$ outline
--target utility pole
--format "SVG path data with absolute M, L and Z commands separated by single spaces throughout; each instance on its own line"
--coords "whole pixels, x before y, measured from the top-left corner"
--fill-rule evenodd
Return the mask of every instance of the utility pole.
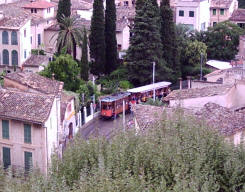
M 154 86 L 155 82 L 155 62 L 153 62 L 153 99 L 155 102 L 155 84 Z
M 200 67 L 200 79 L 202 82 L 203 71 L 202 67 L 203 63 L 203 53 L 201 53 Z
M 125 132 L 125 123 L 126 125 L 125 120 L 125 100 L 123 100 L 123 127 Z

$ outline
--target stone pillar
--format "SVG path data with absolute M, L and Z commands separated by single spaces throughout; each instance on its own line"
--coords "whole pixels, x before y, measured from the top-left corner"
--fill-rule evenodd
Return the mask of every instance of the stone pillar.
M 83 110 L 84 110 L 84 123 L 88 122 L 87 121 L 87 111 L 85 106 Z
M 179 81 L 179 88 L 181 91 L 182 87 L 182 78 L 180 76 Z
M 191 76 L 187 76 L 188 85 L 188 89 L 192 88 L 191 87 Z

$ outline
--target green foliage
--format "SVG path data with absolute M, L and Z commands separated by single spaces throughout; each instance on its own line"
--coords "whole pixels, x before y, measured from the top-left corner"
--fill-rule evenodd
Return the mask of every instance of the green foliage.
M 44 51 L 45 50 L 39 49 L 32 49 L 31 52 L 32 55 L 46 55 Z
M 58 52 L 60 53 L 62 48 L 66 47 L 68 55 L 69 54 L 73 54 L 73 58 L 76 59 L 76 47 L 77 45 L 80 46 L 80 43 L 82 39 L 82 29 L 80 25 L 79 24 L 79 17 L 77 16 L 66 17 L 62 16 L 60 20 L 59 24 L 61 27 L 61 28 L 58 32 L 57 44 L 56 44 Z M 52 38 L 56 37 L 57 34 L 55 33 Z
M 87 34 L 85 27 L 84 29 L 84 33 L 82 47 L 82 54 L 80 70 L 80 76 L 83 80 L 88 81 L 89 74 L 89 70 L 88 55 L 88 49 Z
M 99 94 L 98 89 L 97 91 L 97 86 L 95 85 L 90 81 L 87 82 L 83 81 L 82 81 L 78 90 L 77 91 L 77 92 L 80 96 L 80 102 L 84 104 L 82 105 L 86 105 L 92 102 L 93 100 L 92 101 L 92 96 L 95 95 L 95 100 L 97 101 Z
M 103 1 L 101 0 L 94 0 L 93 7 L 93 13 L 91 23 L 89 40 L 90 44 L 90 54 L 92 63 L 91 66 L 91 73 L 99 76 L 105 72 L 105 27 L 104 10 Z
M 173 81 L 176 81 L 181 75 L 180 58 L 176 35 L 175 26 L 173 18 L 173 12 L 170 6 L 169 0 L 165 0 L 161 2 L 160 10 L 161 22 L 161 35 L 163 50 L 163 58 L 166 62 L 168 67 L 172 69 L 173 73 L 169 79 Z
M 56 57 L 55 56 L 55 60 L 50 62 L 46 68 L 42 71 L 41 70 L 40 75 L 50 78 L 52 78 L 52 74 L 54 74 L 55 79 L 60 81 L 64 82 L 64 89 L 72 91 L 74 91 L 74 92 L 79 89 L 80 81 L 81 81 L 78 77 L 79 72 L 80 70 L 78 65 L 76 61 L 74 61 L 71 55 L 67 54 L 61 54 L 60 56 Z
M 125 91 L 131 88 L 133 88 L 133 86 L 129 81 L 125 80 L 119 82 L 119 86 L 121 89 Z
M 59 0 L 57 13 L 56 18 L 59 24 L 62 20 L 63 15 L 65 17 L 70 17 L 71 13 L 71 4 L 70 0 Z
M 142 103 L 145 105 L 161 106 L 165 105 L 164 104 L 162 101 L 157 98 L 156 97 L 155 102 L 152 98 L 148 98 L 146 103 Z
M 156 63 L 156 81 L 167 79 L 167 75 L 168 69 L 165 63 L 162 58 L 162 46 L 160 34 L 159 15 L 159 8 L 152 3 L 152 0 L 137 0 L 136 3 L 136 14 L 133 27 L 131 31 L 132 35 L 130 38 L 130 46 L 127 52 L 126 58 L 128 71 L 128 77 L 130 82 L 137 86 L 142 85 L 148 84 L 152 82 L 152 62 L 155 61 Z
M 106 48 L 105 55 L 106 53 L 105 72 L 106 74 L 110 74 L 113 71 L 118 67 L 118 59 L 117 48 L 116 29 L 116 11 L 115 0 L 106 0 L 105 20 L 105 40 Z
M 228 61 L 232 59 L 234 59 L 235 55 L 238 53 L 239 37 L 240 35 L 244 34 L 244 30 L 235 24 L 232 23 L 228 21 L 224 21 L 226 22 L 221 22 L 216 25 L 213 27 L 208 28 L 208 31 L 204 32 L 200 33 L 202 34 L 197 33 L 195 34 L 196 38 L 197 39 L 201 40 L 203 42 L 207 45 L 207 55 L 208 59 L 214 59 Z

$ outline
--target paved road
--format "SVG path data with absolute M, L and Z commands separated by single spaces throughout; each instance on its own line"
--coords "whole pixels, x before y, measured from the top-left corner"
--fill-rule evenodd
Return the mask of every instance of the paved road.
M 123 119 L 121 115 L 114 120 L 114 119 L 105 120 L 98 118 L 95 120 L 93 120 L 93 122 L 85 128 L 81 129 L 81 134 L 83 138 L 87 139 L 92 136 L 97 136 L 101 137 L 101 136 L 106 138 L 109 139 L 112 135 L 121 130 L 123 130 Z M 127 114 L 126 117 L 126 123 L 134 117 L 130 114 Z

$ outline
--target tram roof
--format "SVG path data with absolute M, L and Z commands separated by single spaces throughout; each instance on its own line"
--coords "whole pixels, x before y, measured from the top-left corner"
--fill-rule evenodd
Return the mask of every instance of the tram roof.
M 168 86 L 172 84 L 170 82 L 162 81 L 164 82 L 160 82 L 152 84 L 139 87 L 127 90 L 128 92 L 133 93 L 142 93 L 150 91 L 154 89 L 154 88 L 157 89 L 168 87 Z
M 125 97 L 129 96 L 131 94 L 128 92 L 120 92 L 122 93 L 117 93 L 103 98 L 103 99 L 100 100 L 103 102 L 111 102 L 116 101 Z

